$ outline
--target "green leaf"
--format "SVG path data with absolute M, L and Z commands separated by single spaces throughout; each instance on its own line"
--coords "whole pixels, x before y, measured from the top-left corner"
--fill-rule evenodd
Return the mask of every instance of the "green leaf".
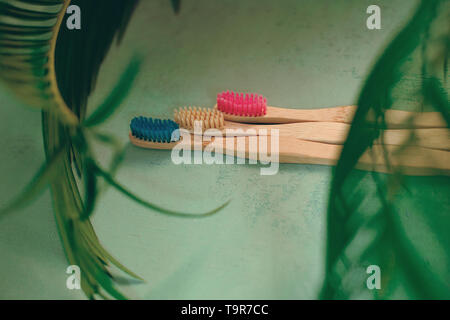
M 66 156 L 67 149 L 63 147 L 55 153 L 51 159 L 47 160 L 45 164 L 41 167 L 33 178 L 21 194 L 7 206 L 4 209 L 0 210 L 0 218 L 13 211 L 24 207 L 42 193 L 44 190 L 53 179 L 58 178 L 58 165 L 64 160 L 64 156 Z
M 95 204 L 97 196 L 97 178 L 95 174 L 96 170 L 94 162 L 91 158 L 86 158 L 84 165 L 84 172 L 83 176 L 85 188 L 85 193 L 84 210 L 81 218 L 84 220 L 90 217 L 94 209 Z
M 198 218 L 210 216 L 216 213 L 221 210 L 228 205 L 230 201 L 228 201 L 222 205 L 215 209 L 205 213 L 199 214 L 195 214 L 179 212 L 166 209 L 153 204 L 146 201 L 138 197 L 114 180 L 112 176 L 97 166 L 97 173 L 104 178 L 106 182 L 125 195 L 134 201 L 142 205 L 143 206 L 156 211 L 160 213 L 172 216 L 187 218 Z
M 96 263 L 92 260 L 92 256 L 83 252 L 79 252 L 80 257 L 83 259 L 84 269 L 87 270 L 91 274 L 104 290 L 114 298 L 120 300 L 128 300 L 125 296 L 114 287 L 113 283 L 112 278 L 105 274 L 104 270 Z
M 111 116 L 114 111 L 119 107 L 128 94 L 140 69 L 142 58 L 135 56 L 131 61 L 125 71 L 122 75 L 117 85 L 106 99 L 104 103 L 97 108 L 90 117 L 83 122 L 83 125 L 87 127 L 91 127 L 102 123 Z
M 87 155 L 89 145 L 79 124 L 85 117 L 88 98 L 95 86 L 100 67 L 114 39 L 120 42 L 138 0 L 116 0 L 113 5 L 110 0 L 45 0 L 10 1 L 0 0 L 0 12 L 7 24 L 0 24 L 0 77 L 31 105 L 42 109 L 42 128 L 47 162 L 18 199 L 0 212 L 3 215 L 25 205 L 39 194 L 49 182 L 51 187 L 56 221 L 63 247 L 70 264 L 79 264 L 83 273 L 82 288 L 88 298 L 107 297 L 102 291 L 102 286 L 112 296 L 121 299 L 126 298 L 114 288 L 114 279 L 110 279 L 106 264 L 111 262 L 132 276 L 136 276 L 123 266 L 102 248 L 87 217 L 92 213 L 95 206 L 97 177 L 93 173 L 91 159 Z M 116 88 L 96 111 L 90 121 L 97 123 L 104 121 L 120 104 L 131 86 L 135 75 L 138 60 L 134 59 Z M 62 22 L 68 4 L 77 5 L 82 9 L 82 29 L 74 32 L 56 22 Z M 84 171 L 85 193 L 84 204 L 73 170 L 74 166 L 79 173 Z M 120 153 L 116 150 L 112 167 L 116 167 L 120 162 Z M 83 158 L 89 158 L 88 164 L 84 165 Z M 12 68 L 15 72 L 6 72 Z
M 176 15 L 177 14 L 178 14 L 180 10 L 181 2 L 181 0 L 171 0 L 172 7 Z
M 101 256 L 107 261 L 111 262 L 113 264 L 122 271 L 132 277 L 138 279 L 142 281 L 145 281 L 141 277 L 136 274 L 122 264 L 100 245 L 97 238 L 92 238 L 92 236 L 89 236 L 85 233 L 90 244 L 98 253 Z
M 363 87 L 358 100 L 358 108 L 338 163 L 333 174 L 327 218 L 326 278 L 322 287 L 321 298 L 330 299 L 367 298 L 384 299 L 391 298 L 400 293 L 403 298 L 443 299 L 449 297 L 447 267 L 450 262 L 450 255 L 448 251 L 450 221 L 444 212 L 450 212 L 448 197 L 450 186 L 449 177 L 410 177 L 403 174 L 401 167 L 391 167 L 392 174 L 371 173 L 356 170 L 355 166 L 363 153 L 370 152 L 376 138 L 381 136 L 386 125 L 384 117 L 387 110 L 407 102 L 428 103 L 434 111 L 439 111 L 448 124 L 448 95 L 440 85 L 440 81 L 425 73 L 431 61 L 426 60 L 419 63 L 418 58 L 427 59 L 428 54 L 421 54 L 420 50 L 433 50 L 432 46 L 437 44 L 429 39 L 437 39 L 432 33 L 447 30 L 436 26 L 446 14 L 441 1 L 429 1 L 423 0 L 408 23 L 387 47 L 375 64 Z M 378 290 L 369 290 L 364 283 L 368 277 L 365 271 L 369 265 L 378 265 L 381 269 L 382 288 Z M 396 153 L 389 154 L 384 150 L 385 159 L 388 163 L 401 158 L 402 149 L 401 145 Z M 424 82 L 417 82 L 419 87 L 415 89 L 408 80 L 417 77 L 416 70 L 422 71 Z M 375 126 L 369 125 L 373 118 L 377 121 Z M 429 239 L 440 239 L 434 242 Z
M 59 33 L 62 20 L 65 14 L 65 10 L 68 1 L 59 0 L 49 1 L 30 0 L 26 1 L 4 1 L 0 2 L 0 10 L 2 17 L 0 27 L 0 79 L 5 81 L 14 92 L 29 105 L 52 112 L 59 117 L 60 121 L 74 127 L 80 123 L 76 116 L 61 97 L 58 89 L 56 73 L 51 63 L 54 59 L 55 41 Z
M 113 136 L 104 134 L 98 132 L 94 132 L 94 137 L 103 143 L 111 146 L 111 147 L 114 151 L 110 165 L 109 171 L 111 175 L 114 175 L 119 166 L 122 162 L 124 158 L 126 149 L 122 146 L 119 140 Z
M 101 65 L 115 39 L 119 42 L 137 5 L 138 0 L 114 0 L 113 4 L 111 0 L 71 0 L 69 4 L 80 6 L 82 13 L 82 28 L 75 32 L 66 28 L 60 28 L 55 53 L 55 68 L 58 87 L 64 100 L 69 107 L 82 121 L 85 117 L 89 97 L 95 88 Z

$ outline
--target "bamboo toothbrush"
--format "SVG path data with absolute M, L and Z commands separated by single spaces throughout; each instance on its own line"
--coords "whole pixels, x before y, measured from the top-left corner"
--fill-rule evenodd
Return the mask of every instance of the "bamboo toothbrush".
M 267 99 L 261 95 L 257 94 L 250 94 L 236 93 L 232 91 L 226 91 L 217 95 L 217 103 L 215 108 L 225 113 L 225 119 L 231 121 L 249 123 L 270 123 L 275 124 L 305 122 L 337 122 L 351 124 L 357 106 L 340 106 L 331 108 L 311 109 L 291 109 L 267 106 Z M 439 112 L 428 112 L 420 113 L 397 110 L 387 110 L 385 116 L 385 120 L 389 128 L 446 128 L 447 124 Z M 408 120 L 412 120 L 410 124 Z
M 279 130 L 280 136 L 292 136 L 303 140 L 333 144 L 343 144 L 350 128 L 349 124 L 334 122 L 307 122 L 286 124 L 270 125 L 259 125 L 233 122 L 225 120 L 223 113 L 215 109 L 210 109 L 193 107 L 175 108 L 174 115 L 174 121 L 181 127 L 193 132 L 195 121 L 201 121 L 203 135 L 208 134 L 207 129 L 217 129 L 223 132 L 227 129 L 240 130 L 235 132 L 235 136 L 260 135 L 270 135 L 270 130 L 275 129 Z M 435 149 L 450 150 L 450 131 L 446 128 L 430 128 L 426 129 L 389 129 L 381 131 L 383 140 L 377 139 L 374 144 L 398 145 L 408 144 Z
M 450 175 L 450 152 L 446 151 L 430 149 L 414 146 L 409 147 L 387 146 L 374 146 L 361 157 L 357 167 L 363 170 L 383 172 L 390 173 L 392 166 L 400 166 L 404 174 L 413 175 Z M 335 165 L 339 157 L 343 146 L 302 140 L 291 136 L 280 136 L 278 148 L 279 162 L 286 163 Z M 174 121 L 168 120 L 153 120 L 149 118 L 140 117 L 132 120 L 131 125 L 130 142 L 139 147 L 154 149 L 171 149 L 179 143 L 183 143 L 182 139 L 174 142 L 181 137 L 173 133 L 179 128 Z M 250 150 L 250 139 L 260 140 L 255 136 L 242 137 L 215 137 L 208 141 L 202 140 L 202 150 L 206 147 L 213 148 L 217 152 L 229 155 L 244 154 L 245 158 L 258 160 L 258 150 Z M 387 159 L 392 159 L 390 163 L 386 163 L 385 151 L 390 155 L 395 153 L 395 157 L 388 156 Z M 267 150 L 271 150 L 270 139 L 266 136 Z M 238 143 L 239 139 L 243 139 L 245 143 Z M 193 146 L 192 136 L 189 143 Z

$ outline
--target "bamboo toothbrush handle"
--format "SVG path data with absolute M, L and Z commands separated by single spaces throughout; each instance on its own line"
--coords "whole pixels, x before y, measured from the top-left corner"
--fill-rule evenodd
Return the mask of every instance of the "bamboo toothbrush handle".
M 148 149 L 170 150 L 177 145 L 185 143 L 182 139 L 179 141 L 167 143 L 161 143 L 149 141 L 144 140 L 137 138 L 130 132 L 129 135 L 129 139 L 132 144 L 138 147 Z M 201 143 L 202 145 L 202 149 L 203 149 L 208 145 L 209 145 L 214 138 L 210 140 L 203 138 Z M 190 150 L 194 150 L 194 137 L 192 134 L 190 141 L 186 143 L 192 149 Z
M 132 135 L 131 131 L 129 134 L 129 139 L 132 144 L 140 148 L 153 149 L 170 150 L 180 142 L 162 143 L 157 143 L 149 141 L 147 141 L 139 139 Z
M 370 150 L 363 155 L 357 165 L 357 169 L 390 173 L 392 166 L 400 167 L 403 173 L 409 175 L 450 175 L 450 152 L 448 151 L 430 149 L 413 146 L 408 147 L 388 146 L 373 146 Z M 301 140 L 293 137 L 284 137 L 280 136 L 278 150 L 278 161 L 281 163 L 336 165 L 342 150 L 342 146 Z M 258 154 L 258 146 L 254 151 L 250 147 L 249 139 L 259 139 L 257 136 L 250 137 L 231 138 L 215 138 L 212 142 L 206 141 L 202 141 L 202 149 L 208 146 L 218 152 L 232 156 L 238 156 L 243 155 L 246 159 L 262 160 Z M 176 145 L 184 142 L 162 143 L 157 143 L 140 140 L 130 134 L 130 142 L 138 147 L 154 149 L 171 149 Z M 265 137 L 267 140 L 267 150 L 271 150 L 271 137 Z M 385 150 L 388 154 L 388 158 L 392 162 L 386 163 L 384 154 Z M 238 143 L 238 139 L 244 139 L 243 143 Z M 193 147 L 193 139 L 191 139 L 191 147 Z
M 450 130 L 446 128 L 428 128 L 424 129 L 416 129 L 412 130 L 406 129 L 401 129 L 383 130 L 381 137 L 375 140 L 375 144 L 396 145 L 406 145 L 417 146 L 425 148 L 442 150 L 449 151 L 450 149 Z
M 450 130 L 446 128 L 423 128 L 421 129 L 392 129 L 382 130 L 379 138 L 374 141 L 375 144 L 396 145 L 413 145 L 427 148 L 445 150 L 450 150 Z M 345 123 L 327 122 L 306 122 L 304 123 L 299 123 L 269 126 L 267 126 L 274 129 L 276 128 L 280 130 L 279 132 L 281 136 L 291 136 L 300 139 L 310 141 L 334 144 L 344 144 L 351 126 Z M 263 125 L 257 128 L 264 127 Z
M 356 106 L 337 106 L 339 107 L 315 109 L 289 109 L 273 107 L 268 107 L 266 116 L 265 123 L 270 123 L 270 120 L 276 120 L 271 123 L 282 123 L 305 122 L 305 121 L 312 122 L 328 122 L 351 123 L 356 110 Z
M 441 150 L 428 149 L 415 146 L 406 147 L 389 145 L 385 146 L 375 145 L 362 155 L 356 167 L 361 170 L 384 172 L 388 173 L 391 172 L 390 166 L 399 167 L 405 174 L 412 175 L 434 175 L 439 174 L 450 175 L 450 152 Z M 280 138 L 280 162 L 295 163 L 307 163 L 316 164 L 336 165 L 343 147 L 339 145 L 332 145 L 289 138 L 285 139 Z M 386 162 L 385 152 L 387 153 L 390 163 Z
M 253 132 L 249 129 L 253 129 L 256 134 L 261 135 L 262 129 L 266 129 L 263 135 L 270 135 L 271 130 L 278 129 L 280 136 L 290 136 L 302 140 L 332 144 L 344 144 L 348 134 L 351 125 L 343 123 L 331 122 L 308 122 L 274 125 L 265 125 L 245 124 L 225 121 L 225 129 L 241 129 L 245 132 Z M 374 141 L 375 144 L 396 145 L 414 145 L 433 149 L 450 150 L 450 130 L 446 128 L 429 128 L 425 129 L 389 129 L 381 131 L 381 137 Z
M 331 122 L 351 123 L 356 107 L 352 106 L 343 106 L 331 108 L 317 109 L 291 109 L 274 107 L 268 106 L 267 109 L 266 115 L 258 117 L 240 116 L 228 114 L 224 114 L 225 120 L 236 122 L 249 123 L 285 124 L 287 123 L 310 122 L 322 121 Z
M 405 147 L 401 146 L 385 146 L 375 145 L 361 157 L 356 167 L 361 170 L 391 173 L 393 167 L 399 168 L 404 174 L 411 175 L 450 175 L 450 152 L 441 150 L 430 149 L 414 146 Z M 336 166 L 343 146 L 302 140 L 291 137 L 280 137 L 278 158 L 280 163 L 315 164 Z M 223 146 L 224 153 L 232 156 L 242 154 L 249 159 L 260 160 L 257 150 L 249 151 L 249 140 L 256 137 L 240 137 L 240 139 L 245 139 L 245 144 L 238 145 L 236 138 L 225 138 L 228 139 L 235 139 L 234 147 L 230 148 L 224 141 L 216 140 L 212 142 L 219 149 Z M 272 150 L 270 144 L 271 137 L 267 137 L 267 150 Z M 386 162 L 385 151 L 388 155 L 389 163 Z
M 274 107 L 267 107 L 267 112 L 265 116 L 257 117 L 252 117 L 238 116 L 227 114 L 224 115 L 225 119 L 229 121 L 248 123 L 256 123 L 279 124 L 305 122 L 334 122 L 351 124 L 356 110 L 357 106 L 338 106 L 338 107 L 314 109 L 290 109 Z M 387 110 L 385 116 L 385 120 L 389 128 L 446 128 L 447 124 L 439 112 L 427 112 L 421 113 L 397 110 Z

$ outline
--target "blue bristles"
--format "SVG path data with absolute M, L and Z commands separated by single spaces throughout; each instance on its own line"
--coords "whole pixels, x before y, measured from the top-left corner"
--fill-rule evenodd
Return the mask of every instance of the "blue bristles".
M 172 135 L 175 130 L 179 129 L 178 124 L 171 120 L 154 119 L 140 116 L 133 118 L 130 124 L 130 128 L 133 136 L 142 140 L 163 143 L 168 143 L 180 140 L 179 132 L 177 131 L 173 141 L 172 139 Z

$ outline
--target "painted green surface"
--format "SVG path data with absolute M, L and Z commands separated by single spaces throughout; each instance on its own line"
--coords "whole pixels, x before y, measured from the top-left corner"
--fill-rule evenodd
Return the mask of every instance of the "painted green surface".
M 217 298 L 292 299 L 317 297 L 324 271 L 325 217 L 331 168 L 326 166 L 300 165 L 282 165 L 276 176 L 260 176 L 258 165 L 174 166 L 168 152 L 143 150 L 127 145 L 126 157 L 118 173 L 118 180 L 142 197 L 171 209 L 195 212 L 209 210 L 231 198 L 231 204 L 217 215 L 201 220 L 178 219 L 160 215 L 142 208 L 111 189 L 105 191 L 94 216 L 93 223 L 103 244 L 122 262 L 145 279 L 147 283 L 123 287 L 132 298 Z M 137 115 L 171 118 L 173 108 L 186 105 L 212 106 L 217 92 L 228 89 L 255 91 L 267 96 L 271 105 L 299 108 L 317 108 L 354 103 L 363 80 L 377 54 L 407 18 L 416 1 L 300 1 L 296 0 L 274 1 L 202 1 L 184 1 L 179 17 L 174 16 L 168 2 L 142 1 L 131 23 L 121 47 L 113 49 L 103 67 L 91 105 L 96 105 L 109 91 L 134 52 L 142 52 L 146 60 L 135 87 L 119 112 L 103 126 L 104 132 L 115 133 L 126 145 L 129 119 Z M 67 290 L 65 284 L 67 263 L 63 254 L 54 222 L 49 192 L 31 206 L 4 219 L 0 224 L 0 298 L 84 298 L 81 292 Z M 0 90 L 0 145 L 0 206 L 20 191 L 43 161 L 40 113 L 21 104 L 2 86 Z M 380 4 L 382 12 L 382 30 L 372 31 L 366 28 L 366 7 L 371 4 Z M 105 162 L 108 154 L 99 148 L 98 154 Z

